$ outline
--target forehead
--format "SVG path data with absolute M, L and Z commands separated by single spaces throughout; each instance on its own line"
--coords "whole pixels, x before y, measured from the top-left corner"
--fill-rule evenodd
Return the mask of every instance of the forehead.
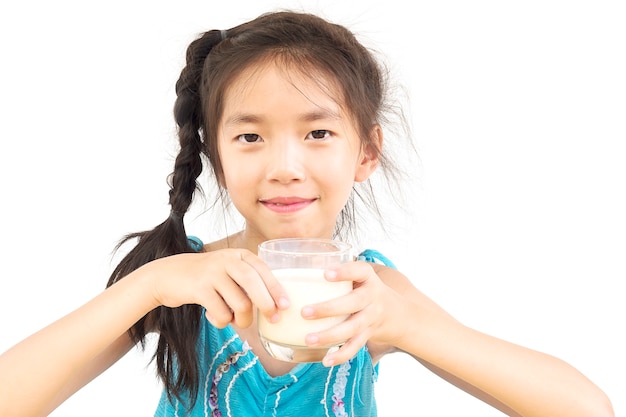
M 242 110 L 238 108 L 252 99 L 262 103 L 264 99 L 269 101 L 279 95 L 296 95 L 313 105 L 331 105 L 345 111 L 342 96 L 342 90 L 335 79 L 319 70 L 311 69 L 310 63 L 300 67 L 295 63 L 289 63 L 278 60 L 267 59 L 259 63 L 249 65 L 233 78 L 229 85 L 224 91 L 224 113 Z

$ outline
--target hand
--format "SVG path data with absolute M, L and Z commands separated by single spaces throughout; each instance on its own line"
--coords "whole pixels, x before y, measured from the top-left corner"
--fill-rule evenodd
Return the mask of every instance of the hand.
M 309 346 L 320 346 L 345 341 L 344 345 L 337 351 L 326 356 L 323 361 L 326 366 L 331 366 L 348 360 L 354 356 L 360 348 L 370 341 L 382 344 L 388 344 L 393 337 L 389 332 L 386 323 L 391 321 L 391 312 L 396 310 L 399 304 L 399 295 L 382 282 L 370 263 L 359 261 L 343 264 L 338 268 L 324 272 L 326 279 L 330 281 L 353 281 L 353 291 L 346 295 L 332 300 L 304 307 L 301 312 L 305 319 L 316 319 L 334 316 L 349 315 L 347 320 L 325 331 L 307 335 L 306 341 Z
M 216 327 L 221 328 L 231 323 L 243 328 L 250 326 L 253 320 L 253 310 L 256 306 L 262 314 L 272 321 L 278 321 L 278 310 L 287 308 L 289 304 L 285 291 L 272 274 L 267 265 L 251 252 L 243 249 L 224 249 L 205 253 L 175 255 L 154 261 L 145 266 L 153 268 L 150 281 L 152 293 L 157 306 L 177 307 L 186 304 L 198 304 L 205 307 L 207 319 Z

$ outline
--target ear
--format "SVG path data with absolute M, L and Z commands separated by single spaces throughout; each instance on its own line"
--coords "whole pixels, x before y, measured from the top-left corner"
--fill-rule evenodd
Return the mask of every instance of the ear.
M 370 134 L 370 141 L 363 145 L 357 163 L 355 175 L 355 182 L 361 182 L 366 181 L 375 170 L 379 163 L 379 159 L 378 155 L 381 153 L 383 142 L 383 134 L 381 126 L 377 124 L 372 127 Z

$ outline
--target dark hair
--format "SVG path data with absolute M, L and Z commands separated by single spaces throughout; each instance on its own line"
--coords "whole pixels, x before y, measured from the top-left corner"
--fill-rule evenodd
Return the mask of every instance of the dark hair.
M 187 239 L 183 219 L 191 204 L 194 193 L 199 189 L 197 179 L 202 172 L 203 156 L 207 158 L 218 185 L 223 174 L 216 141 L 216 128 L 222 114 L 225 91 L 231 83 L 244 69 L 270 59 L 318 80 L 329 80 L 341 89 L 336 98 L 351 114 L 363 141 L 363 145 L 369 145 L 377 154 L 381 169 L 388 171 L 391 167 L 377 141 L 371 137 L 372 127 L 382 120 L 385 107 L 386 73 L 379 65 L 371 52 L 362 45 L 349 30 L 310 14 L 287 12 L 277 12 L 264 15 L 226 31 L 214 30 L 204 33 L 190 44 L 186 53 L 186 64 L 176 84 L 177 97 L 174 108 L 181 150 L 175 160 L 173 173 L 169 176 L 171 216 L 151 231 L 129 234 L 122 239 L 118 247 L 134 238 L 138 242 L 114 270 L 108 282 L 108 287 L 144 264 L 161 257 L 192 251 Z M 177 308 L 159 307 L 137 322 L 129 331 L 133 340 L 144 345 L 147 333 L 154 330 L 160 334 L 154 358 L 168 395 L 180 398 L 182 393 L 188 392 L 193 402 L 200 386 L 196 347 L 200 326 L 202 307 L 197 305 L 185 305 Z M 370 200 L 370 207 L 376 208 L 371 186 L 368 182 L 360 184 L 364 188 L 354 190 L 352 197 L 340 215 L 335 232 L 337 236 L 342 236 L 351 229 L 355 221 L 354 197 Z

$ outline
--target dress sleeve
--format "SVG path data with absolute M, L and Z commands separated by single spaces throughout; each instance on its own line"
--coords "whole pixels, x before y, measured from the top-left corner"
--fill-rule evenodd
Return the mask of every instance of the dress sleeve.
M 397 269 L 393 262 L 385 256 L 376 250 L 370 249 L 366 249 L 357 256 L 357 260 L 361 260 L 372 263 L 381 264 L 392 268 Z

